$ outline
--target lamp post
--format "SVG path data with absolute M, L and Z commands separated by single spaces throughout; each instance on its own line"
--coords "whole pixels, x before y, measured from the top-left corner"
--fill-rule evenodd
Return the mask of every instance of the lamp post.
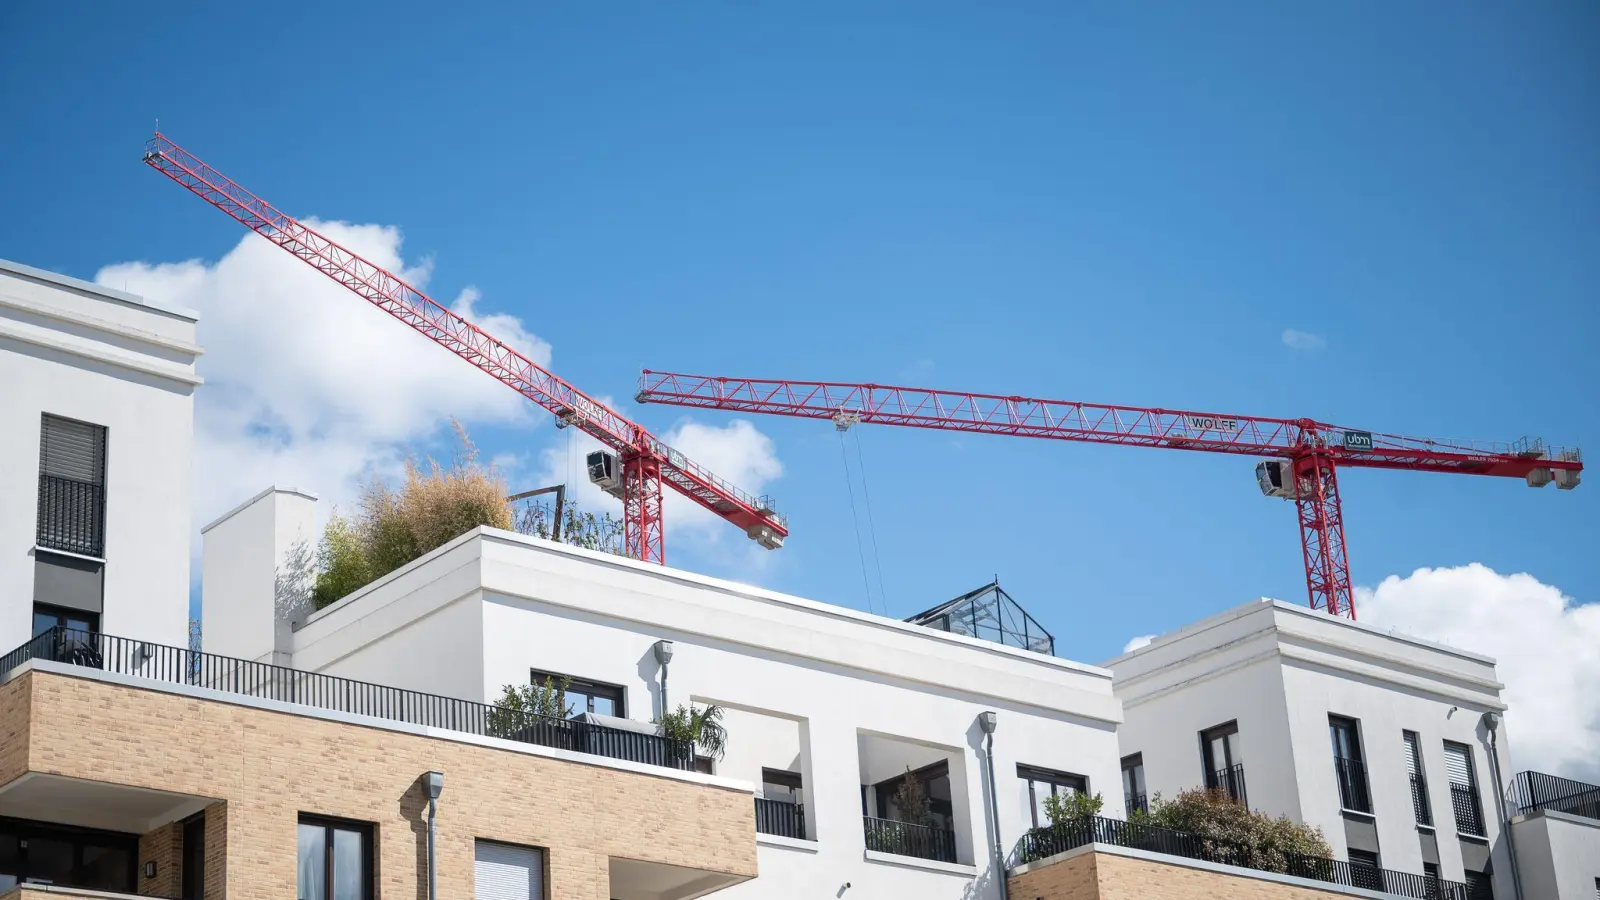
M 427 842 L 428 894 L 429 900 L 438 900 L 436 877 L 436 820 L 437 800 L 442 792 L 443 780 L 442 772 L 430 771 L 423 775 L 423 784 L 428 800 L 428 829 Z

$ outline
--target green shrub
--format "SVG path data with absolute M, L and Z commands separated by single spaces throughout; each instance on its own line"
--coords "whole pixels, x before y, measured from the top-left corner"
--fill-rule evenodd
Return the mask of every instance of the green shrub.
M 1181 793 L 1172 801 L 1165 801 L 1158 795 L 1153 798 L 1148 813 L 1139 811 L 1130 817 L 1130 822 L 1152 825 L 1189 833 L 1223 844 L 1242 848 L 1249 853 L 1252 867 L 1268 871 L 1283 872 L 1290 854 L 1330 858 L 1332 851 L 1319 828 L 1295 823 L 1286 816 L 1273 817 L 1235 802 L 1222 790 L 1193 789 Z
M 700 708 L 680 705 L 677 710 L 657 718 L 654 722 L 661 727 L 662 736 L 680 746 L 694 745 L 694 751 L 713 759 L 720 760 L 725 756 L 728 734 L 721 722 L 725 711 L 719 706 L 711 704 Z
M 497 470 L 479 463 L 476 449 L 459 424 L 454 424 L 458 442 L 456 455 L 448 468 L 429 457 L 425 466 L 408 459 L 403 487 L 395 491 L 378 478 L 364 484 L 354 517 L 345 518 L 335 514 L 326 526 L 318 550 L 318 573 L 312 589 L 313 604 L 319 610 L 480 525 L 509 530 L 513 524 L 510 510 L 505 501 L 506 485 Z
M 523 728 L 552 719 L 568 719 L 574 711 L 565 698 L 571 680 L 564 678 L 559 682 L 548 676 L 542 684 L 505 685 L 502 696 L 494 702 L 488 716 L 489 734 L 500 737 L 511 737 Z

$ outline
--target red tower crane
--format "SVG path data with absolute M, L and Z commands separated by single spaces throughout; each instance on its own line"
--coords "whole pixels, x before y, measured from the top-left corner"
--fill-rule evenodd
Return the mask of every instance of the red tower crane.
M 607 447 L 585 459 L 591 480 L 624 502 L 624 550 L 632 558 L 663 564 L 662 483 L 744 530 L 748 536 L 770 550 L 780 547 L 789 531 L 768 497 L 753 497 L 705 469 L 643 428 L 581 391 L 386 270 L 278 210 L 157 132 L 146 144 L 143 161 L 257 233 L 556 415 L 559 427 L 575 426 Z
M 1533 488 L 1554 482 L 1561 490 L 1578 486 L 1582 469 L 1581 454 L 1576 448 L 1547 448 L 1537 439 L 1490 444 L 1422 439 L 1337 426 L 1308 419 L 1281 419 L 864 384 L 730 378 L 644 371 L 637 400 L 683 406 L 832 420 L 841 431 L 858 422 L 1074 441 L 1270 457 L 1256 467 L 1262 493 L 1296 502 L 1311 607 L 1355 619 L 1336 471 L 1344 466 L 1525 478 Z

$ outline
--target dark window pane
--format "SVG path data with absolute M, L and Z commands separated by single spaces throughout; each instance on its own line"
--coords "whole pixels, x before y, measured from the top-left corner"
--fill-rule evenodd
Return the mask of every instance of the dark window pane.
M 58 618 L 55 614 L 46 612 L 34 611 L 34 617 L 33 634 L 36 636 L 48 631 L 57 626 L 58 622 Z
M 0 834 L 0 890 L 7 889 L 16 885 L 21 873 L 19 868 L 20 862 L 18 840 L 16 836 L 11 834 Z
M 31 837 L 27 839 L 26 854 L 27 861 L 25 877 L 46 883 L 68 885 L 72 884 L 74 853 L 74 846 L 66 841 L 49 838 Z
M 615 703 L 610 697 L 596 697 L 591 698 L 591 711 L 597 714 L 612 716 L 616 715 Z
M 132 892 L 136 889 L 132 879 L 133 855 L 126 847 L 109 847 L 86 844 L 83 848 L 82 864 L 75 883 L 80 887 L 102 890 L 124 892 Z
M 327 829 L 320 825 L 301 823 L 298 829 L 298 900 L 327 900 L 327 879 L 326 864 L 327 856 L 326 837 Z

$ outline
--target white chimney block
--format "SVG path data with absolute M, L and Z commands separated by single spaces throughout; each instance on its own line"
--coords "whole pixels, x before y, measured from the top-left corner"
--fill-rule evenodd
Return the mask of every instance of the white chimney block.
M 318 536 L 316 529 L 316 496 L 308 491 L 270 487 L 202 528 L 202 589 L 201 602 L 202 648 L 205 652 L 252 661 L 291 665 L 290 622 L 311 612 L 310 595 Z

